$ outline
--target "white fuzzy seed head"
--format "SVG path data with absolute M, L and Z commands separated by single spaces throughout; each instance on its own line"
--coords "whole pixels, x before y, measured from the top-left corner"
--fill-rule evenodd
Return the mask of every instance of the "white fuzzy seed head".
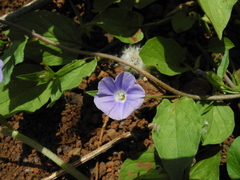
M 137 67 L 144 70 L 145 68 L 146 70 L 146 67 L 141 58 L 139 55 L 139 53 L 141 49 L 139 45 L 130 45 L 129 47 L 125 47 L 122 52 L 122 56 L 120 58 L 127 62 L 132 64 Z M 129 70 L 130 68 L 130 67 L 124 64 L 120 64 L 125 70 Z M 134 69 L 132 69 L 132 73 L 136 75 L 136 74 L 139 75 L 139 72 Z

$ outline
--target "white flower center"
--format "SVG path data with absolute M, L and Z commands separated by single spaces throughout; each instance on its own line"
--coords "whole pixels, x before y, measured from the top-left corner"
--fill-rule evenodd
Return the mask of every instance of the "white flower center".
M 126 101 L 126 97 L 127 95 L 125 91 L 123 90 L 119 90 L 115 92 L 114 95 L 116 101 L 119 102 L 125 102 Z

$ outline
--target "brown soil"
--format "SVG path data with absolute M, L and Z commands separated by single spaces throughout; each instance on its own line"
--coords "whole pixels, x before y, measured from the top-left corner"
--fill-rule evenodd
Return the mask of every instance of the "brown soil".
M 91 179 L 95 179 L 97 170 L 98 175 L 98 179 L 107 180 L 111 180 L 118 179 L 119 170 L 125 159 L 133 155 L 150 147 L 153 143 L 151 137 L 151 133 L 147 126 L 152 120 L 155 114 L 156 107 L 161 99 L 145 99 L 144 103 L 140 109 L 136 111 L 124 121 L 117 121 L 109 120 L 105 128 L 102 140 L 103 141 L 99 142 L 101 130 L 104 122 L 104 117 L 101 111 L 96 108 L 93 102 L 93 98 L 85 93 L 86 90 L 93 90 L 97 88 L 97 84 L 100 79 L 107 76 L 115 77 L 122 69 L 118 67 L 116 68 L 107 63 L 100 63 L 93 74 L 89 78 L 85 78 L 79 86 L 67 93 L 51 108 L 43 107 L 32 114 L 20 113 L 8 119 L 8 122 L 12 125 L 14 129 L 35 140 L 51 150 L 67 162 L 71 163 L 79 159 L 89 153 L 98 148 L 99 143 L 105 144 L 124 132 L 136 132 L 134 136 L 123 140 L 107 151 L 78 167 L 77 169 L 83 173 Z M 60 169 L 57 165 L 34 149 L 11 137 L 0 134 L 0 180 L 38 180 L 47 176 L 51 175 L 51 173 Z M 51 11 L 56 11 L 67 16 L 74 18 L 74 15 L 69 4 L 63 0 L 54 0 L 42 8 Z M 1 11 L 0 15 L 5 14 L 22 6 L 32 0 L 6 0 L 0 2 Z M 198 89 L 193 79 L 192 82 L 187 83 L 184 88 L 191 89 L 191 93 L 203 94 L 209 90 L 205 81 L 198 80 Z M 139 84 L 143 86 L 147 95 L 161 95 L 164 91 L 157 89 L 150 83 L 142 80 L 138 80 Z M 72 1 L 79 10 L 84 8 L 84 1 Z M 71 175 L 65 174 L 57 179 L 70 180 L 74 179 Z M 223 163 L 225 163 L 224 159 L 227 149 L 226 147 L 222 152 Z M 233 137 L 231 140 L 226 140 L 224 145 L 231 145 Z M 202 92 L 201 83 L 207 88 Z M 233 105 L 237 113 L 238 109 L 236 104 Z M 176 80 L 175 85 L 179 87 L 180 85 Z M 98 166 L 95 165 L 98 161 Z
M 23 6 L 32 1 L 33 0 L 3 0 L 5 1 L 0 1 L 0 16 L 7 14 Z

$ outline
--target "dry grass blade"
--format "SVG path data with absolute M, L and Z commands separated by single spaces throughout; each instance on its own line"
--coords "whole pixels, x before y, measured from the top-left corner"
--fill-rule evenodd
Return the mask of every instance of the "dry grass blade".
M 120 135 L 109 142 L 105 144 L 99 148 L 84 156 L 79 160 L 75 161 L 72 165 L 73 167 L 77 167 L 82 164 L 94 158 L 100 154 L 106 151 L 112 147 L 116 144 L 120 142 L 122 139 L 131 137 L 132 136 L 131 132 L 127 132 Z M 49 176 L 41 179 L 42 180 L 53 180 L 65 174 L 66 172 L 66 171 L 62 169 L 62 170 L 57 171 L 53 173 Z M 153 125 L 151 122 L 148 126 L 149 129 L 152 129 Z

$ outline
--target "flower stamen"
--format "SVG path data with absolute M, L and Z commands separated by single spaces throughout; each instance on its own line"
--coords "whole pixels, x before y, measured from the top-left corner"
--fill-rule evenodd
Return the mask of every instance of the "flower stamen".
M 127 95 L 125 91 L 121 90 L 119 90 L 115 92 L 114 97 L 115 95 L 115 100 L 118 102 L 125 102 L 126 98 L 126 94 Z

